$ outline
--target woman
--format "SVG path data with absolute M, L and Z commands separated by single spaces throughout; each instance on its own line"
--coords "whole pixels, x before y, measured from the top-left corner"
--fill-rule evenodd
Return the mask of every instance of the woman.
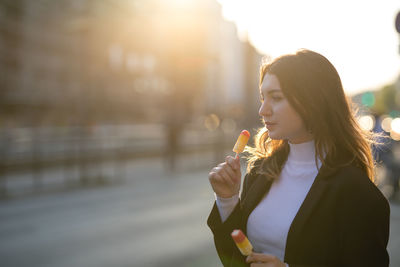
M 334 66 L 322 55 L 308 50 L 300 50 L 296 53 L 282 56 L 267 64 L 262 64 L 260 71 L 260 83 L 261 105 L 259 113 L 265 124 L 255 137 L 255 148 L 246 149 L 251 155 L 240 195 L 241 175 L 239 157 L 234 158 L 229 156 L 209 173 L 209 180 L 216 196 L 216 201 L 208 219 L 208 224 L 212 231 L 217 252 L 224 266 L 388 266 L 389 258 L 386 248 L 388 242 L 390 209 L 387 201 L 374 184 L 374 162 L 371 154 L 372 134 L 364 131 L 358 126 L 344 93 L 340 78 Z M 235 246 L 230 235 L 234 229 L 241 229 L 248 237 L 254 248 L 252 256 L 244 257 Z

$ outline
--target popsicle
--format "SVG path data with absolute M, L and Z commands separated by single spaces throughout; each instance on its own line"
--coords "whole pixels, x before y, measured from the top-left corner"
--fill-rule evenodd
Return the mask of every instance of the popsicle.
M 235 242 L 236 245 L 242 254 L 243 255 L 247 256 L 251 254 L 253 248 L 251 244 L 247 238 L 240 229 L 235 229 L 231 234 L 232 237 Z
M 243 130 L 239 136 L 233 149 L 233 151 L 237 153 L 237 154 L 242 153 L 250 137 L 250 133 L 246 130 Z

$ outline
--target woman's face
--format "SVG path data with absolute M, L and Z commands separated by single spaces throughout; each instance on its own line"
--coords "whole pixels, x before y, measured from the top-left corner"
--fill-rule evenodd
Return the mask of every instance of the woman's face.
M 271 139 L 286 139 L 294 144 L 310 141 L 314 138 L 307 130 L 303 121 L 298 113 L 294 110 L 285 97 L 281 89 L 279 81 L 275 75 L 269 74 L 267 73 L 264 78 L 261 88 L 261 99 L 262 103 L 258 113 L 262 116 L 266 127 L 267 128 Z

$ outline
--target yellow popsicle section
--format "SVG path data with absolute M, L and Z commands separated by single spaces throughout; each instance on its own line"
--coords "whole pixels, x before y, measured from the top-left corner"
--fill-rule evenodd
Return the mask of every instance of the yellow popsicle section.
M 233 151 L 239 154 L 240 153 L 242 153 L 250 137 L 250 134 L 247 130 L 243 130 L 239 136 L 233 149 Z
M 247 256 L 251 254 L 253 249 L 252 245 L 251 244 L 247 238 L 240 229 L 235 229 L 231 234 L 232 237 L 235 242 L 236 245 L 242 254 L 243 255 Z

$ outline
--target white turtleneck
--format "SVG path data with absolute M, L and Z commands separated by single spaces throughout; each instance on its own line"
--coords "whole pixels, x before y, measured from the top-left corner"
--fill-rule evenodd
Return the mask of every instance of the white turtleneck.
M 285 252 L 286 241 L 290 225 L 304 200 L 318 172 L 315 162 L 315 151 L 314 140 L 299 144 L 293 144 L 289 142 L 290 150 L 287 161 L 284 166 L 280 175 L 279 179 L 273 182 L 268 193 L 251 213 L 247 222 L 247 235 L 254 248 L 254 252 L 270 254 L 274 255 L 283 261 Z M 233 210 L 238 201 L 239 196 L 237 195 L 229 199 L 216 197 L 216 203 L 220 213 L 222 221 L 225 221 Z M 318 161 L 319 168 L 322 162 Z

